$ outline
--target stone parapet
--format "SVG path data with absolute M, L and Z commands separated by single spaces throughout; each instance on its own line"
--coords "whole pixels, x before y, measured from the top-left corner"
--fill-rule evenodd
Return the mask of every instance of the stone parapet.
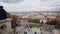
M 11 26 L 11 20 L 13 19 L 10 18 L 6 18 L 8 19 L 0 20 L 0 34 L 7 34 L 12 31 Z

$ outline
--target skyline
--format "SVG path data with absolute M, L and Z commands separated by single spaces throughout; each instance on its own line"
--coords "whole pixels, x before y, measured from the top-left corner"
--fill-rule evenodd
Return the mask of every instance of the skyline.
M 15 12 L 18 11 L 16 12 L 23 11 L 28 11 L 26 12 L 31 11 L 60 11 L 60 0 L 0 0 L 0 5 L 3 5 L 5 10 L 8 12 Z

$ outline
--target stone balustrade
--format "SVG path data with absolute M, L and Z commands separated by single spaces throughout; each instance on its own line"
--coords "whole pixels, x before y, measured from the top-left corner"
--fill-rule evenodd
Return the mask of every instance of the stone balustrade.
M 13 19 L 10 18 L 6 18 L 8 19 L 0 20 L 0 34 L 7 34 L 11 32 L 12 31 L 13 31 L 11 28 L 11 20 Z

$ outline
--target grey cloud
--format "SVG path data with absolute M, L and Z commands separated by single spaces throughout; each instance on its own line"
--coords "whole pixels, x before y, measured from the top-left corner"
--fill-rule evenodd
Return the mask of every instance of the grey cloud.
M 0 2 L 9 3 L 17 3 L 22 1 L 24 0 L 0 0 Z
M 39 1 L 45 2 L 49 2 L 51 0 L 41 0 Z
M 1 0 L 1 2 L 7 3 L 16 3 L 24 1 L 22 2 L 24 3 L 21 3 L 17 4 L 17 6 L 15 6 L 11 5 L 11 6 L 7 4 L 7 6 L 5 6 L 3 3 L 3 5 L 8 8 L 5 8 L 7 11 L 60 11 L 60 2 L 55 0 L 51 1 L 53 0 L 33 0 L 35 1 L 29 0 L 5 0 L 3 1 Z M 27 4 L 27 2 L 28 2 L 28 3 Z M 43 2 L 44 2 L 44 3 L 43 4 Z M 31 3 L 33 4 L 30 4 Z M 35 5 L 35 3 L 36 3 L 36 4 Z M 16 4 L 15 4 L 15 5 L 16 5 Z
M 55 7 L 57 8 L 53 8 L 50 10 L 55 11 L 60 11 L 60 8 Z

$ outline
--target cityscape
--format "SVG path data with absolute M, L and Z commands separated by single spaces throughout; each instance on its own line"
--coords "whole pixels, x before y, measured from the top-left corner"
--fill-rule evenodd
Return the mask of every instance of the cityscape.
M 0 34 L 60 34 L 60 0 L 0 0 Z
M 21 13 L 17 12 L 19 13 L 15 12 L 10 12 L 6 15 L 9 15 L 6 17 L 11 18 L 12 18 L 11 24 L 9 26 L 10 26 L 12 31 L 10 31 L 10 34 L 57 34 L 59 32 L 55 29 L 57 28 L 59 31 L 59 27 L 60 23 L 59 25 L 60 21 L 60 12 L 59 11 L 57 12 L 50 11 L 50 12 L 45 11 L 44 13 L 44 11 L 40 12 L 36 12 L 38 11 L 34 12 L 23 12 Z M 7 28 L 10 29 L 9 27 Z M 8 18 L 7 20 L 9 20 Z M 11 20 L 11 19 L 10 18 L 10 20 Z M 6 22 L 6 24 L 7 24 L 7 23 Z M 55 32 L 55 30 L 56 30 L 56 31 Z

